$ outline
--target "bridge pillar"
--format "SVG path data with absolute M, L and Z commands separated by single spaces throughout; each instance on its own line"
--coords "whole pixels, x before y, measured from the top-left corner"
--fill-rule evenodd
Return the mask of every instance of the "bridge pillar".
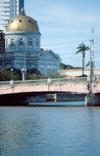
M 46 99 L 46 101 L 50 101 L 48 102 L 52 101 L 57 102 L 57 94 L 47 94 Z
M 100 95 L 89 95 L 91 96 L 88 95 L 86 96 L 85 97 L 85 106 L 100 106 Z

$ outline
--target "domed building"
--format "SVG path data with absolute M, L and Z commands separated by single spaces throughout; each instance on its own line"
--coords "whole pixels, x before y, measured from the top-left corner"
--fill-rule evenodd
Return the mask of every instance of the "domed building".
M 30 69 L 35 68 L 43 74 L 47 75 L 49 73 L 57 73 L 60 69 L 60 57 L 51 50 L 47 50 L 41 49 L 41 33 L 39 32 L 39 28 L 37 22 L 37 21 L 30 17 L 25 15 L 25 11 L 23 9 L 20 11 L 20 15 L 15 17 L 8 22 L 7 31 L 5 34 L 5 47 L 4 62 L 4 66 L 6 66 L 8 68 L 18 68 L 22 70 L 23 69 Z M 2 65 L 0 62 L 0 67 L 1 69 Z

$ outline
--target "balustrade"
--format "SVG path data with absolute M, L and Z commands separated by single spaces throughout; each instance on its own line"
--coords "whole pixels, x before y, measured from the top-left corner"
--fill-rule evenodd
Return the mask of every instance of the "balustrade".
M 19 86 L 30 85 L 36 85 L 47 84 L 51 85 L 49 84 L 59 84 L 74 83 L 88 83 L 87 78 L 87 77 L 82 78 L 84 77 L 77 77 L 75 78 L 64 78 L 50 79 L 50 82 L 48 82 L 48 79 L 42 79 L 36 80 L 32 80 L 18 81 L 14 81 L 14 86 L 21 85 Z M 10 84 L 10 82 L 8 81 L 1 81 L 0 84 L 0 86 L 9 86 Z M 97 79 L 94 81 L 92 82 L 98 83 L 96 82 L 100 82 L 100 78 L 98 79 Z

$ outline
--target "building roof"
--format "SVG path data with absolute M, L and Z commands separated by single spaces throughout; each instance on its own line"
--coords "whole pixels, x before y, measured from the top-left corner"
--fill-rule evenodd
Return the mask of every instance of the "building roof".
M 55 60 L 56 59 L 60 61 L 60 57 L 52 51 L 50 50 L 45 51 L 47 50 L 40 50 L 42 51 L 37 51 L 32 55 L 34 58 L 34 59 L 38 58 L 39 59 L 46 59 L 46 60 L 50 59 L 54 59 Z
M 64 72 L 73 72 L 82 71 L 82 69 L 62 69 L 59 71 Z M 84 69 L 84 71 L 90 71 L 90 69 Z M 96 71 L 100 71 L 100 69 L 93 69 Z
M 64 72 L 71 72 L 82 71 L 82 69 L 62 69 L 59 71 Z M 84 69 L 84 71 L 89 71 L 89 69 Z
M 25 11 L 23 9 L 22 7 L 22 9 L 19 16 L 17 16 L 12 19 L 8 22 L 7 31 L 7 32 L 11 31 L 9 32 L 14 31 L 39 31 L 39 27 L 38 26 L 37 21 L 36 21 L 32 18 L 28 16 L 25 15 Z

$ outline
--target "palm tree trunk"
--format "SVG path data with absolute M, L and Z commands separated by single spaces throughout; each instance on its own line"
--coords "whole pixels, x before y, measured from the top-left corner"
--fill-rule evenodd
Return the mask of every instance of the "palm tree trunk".
M 85 56 L 83 52 L 82 57 L 82 75 L 84 75 L 84 68 Z
M 83 53 L 82 56 L 82 76 L 84 74 L 83 63 L 84 62 L 83 59 Z

